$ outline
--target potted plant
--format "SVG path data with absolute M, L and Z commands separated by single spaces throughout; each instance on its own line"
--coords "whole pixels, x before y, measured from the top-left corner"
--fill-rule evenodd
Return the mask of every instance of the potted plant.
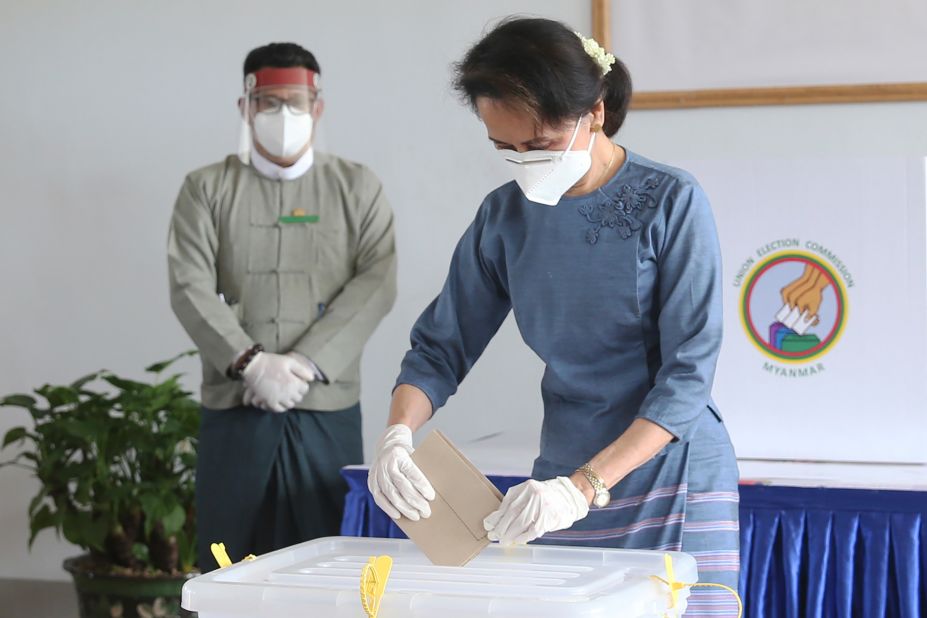
M 162 379 L 163 371 L 189 352 L 145 369 L 155 377 L 151 383 L 128 380 L 105 370 L 84 377 L 68 385 L 46 385 L 34 390 L 35 395 L 17 394 L 0 399 L 0 406 L 24 408 L 32 417 L 32 427 L 15 427 L 6 433 L 1 448 L 19 447 L 17 454 L 0 465 L 28 468 L 40 481 L 40 489 L 29 505 L 30 547 L 38 532 L 50 527 L 87 553 L 65 561 L 64 568 L 72 574 L 77 590 L 81 618 L 141 618 L 188 615 L 179 608 L 181 586 L 195 572 L 194 485 L 196 436 L 198 431 L 199 405 L 179 384 L 179 373 Z

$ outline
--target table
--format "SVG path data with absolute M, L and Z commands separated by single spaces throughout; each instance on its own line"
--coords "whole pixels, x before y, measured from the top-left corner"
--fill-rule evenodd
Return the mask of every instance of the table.
M 752 467 L 767 473 L 760 479 L 745 473 L 742 461 L 740 496 L 741 542 L 740 592 L 745 602 L 745 616 L 761 618 L 821 617 L 856 618 L 927 616 L 927 485 L 882 489 L 859 485 L 858 478 L 891 487 L 890 479 L 922 474 L 924 470 L 903 468 L 898 471 L 843 471 L 844 477 L 819 467 L 790 469 L 793 479 L 764 468 L 761 461 Z M 349 485 L 342 531 L 342 535 L 401 538 L 405 536 L 375 504 L 366 486 L 367 470 L 361 466 L 351 466 L 341 472 Z M 526 479 L 524 474 L 487 474 L 502 493 Z M 866 476 L 888 479 L 875 481 Z M 816 486 L 825 482 L 835 486 Z

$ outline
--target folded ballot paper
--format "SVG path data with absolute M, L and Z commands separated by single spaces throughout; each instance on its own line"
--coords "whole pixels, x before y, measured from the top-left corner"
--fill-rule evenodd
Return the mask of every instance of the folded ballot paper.
M 403 531 L 434 564 L 442 566 L 463 566 L 476 556 L 490 543 L 483 525 L 483 519 L 500 507 L 503 496 L 477 468 L 459 452 L 440 431 L 432 431 L 410 456 L 435 488 L 436 497 L 430 504 L 432 514 L 429 518 L 413 521 L 402 516 L 396 523 Z

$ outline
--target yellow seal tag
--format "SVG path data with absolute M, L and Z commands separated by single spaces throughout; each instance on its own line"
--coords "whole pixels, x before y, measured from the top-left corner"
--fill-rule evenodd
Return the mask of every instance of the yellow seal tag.
M 392 557 L 384 555 L 385 556 L 371 557 L 362 570 L 360 586 L 360 598 L 362 607 L 368 618 L 377 618 L 380 605 L 392 567 Z
M 224 568 L 231 565 L 232 562 L 226 550 L 224 543 L 212 543 L 210 548 L 213 555 L 220 568 Z
M 734 589 L 723 584 L 709 582 L 703 583 L 684 583 L 676 580 L 673 567 L 672 558 L 669 554 L 664 553 L 664 562 L 666 574 L 666 579 L 653 575 L 652 574 L 651 578 L 668 586 L 670 593 L 670 611 L 665 613 L 665 618 L 673 618 L 679 615 L 678 611 L 679 599 L 679 591 L 687 588 L 700 587 L 715 587 L 723 589 L 732 595 L 735 599 L 738 607 L 737 618 L 741 618 L 743 614 L 743 605 L 738 592 Z
M 213 555 L 220 568 L 224 568 L 232 565 L 233 563 L 228 554 L 224 543 L 212 543 L 210 548 Z M 250 554 L 242 558 L 242 562 L 249 562 L 257 559 L 256 555 Z

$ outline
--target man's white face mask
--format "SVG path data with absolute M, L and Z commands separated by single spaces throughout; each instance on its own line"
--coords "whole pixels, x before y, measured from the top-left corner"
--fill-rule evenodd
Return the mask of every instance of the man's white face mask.
M 311 113 L 293 112 L 288 105 L 283 104 L 277 111 L 258 112 L 254 115 L 253 126 L 256 141 L 269 153 L 275 157 L 288 159 L 298 154 L 306 145 L 312 137 L 313 118 Z
M 582 120 L 582 116 L 577 122 L 569 143 L 564 151 L 535 150 L 522 153 L 507 151 L 500 152 L 516 182 L 530 201 L 551 206 L 555 206 L 566 192 L 571 188 L 587 173 L 591 166 L 591 152 L 595 139 L 594 132 L 586 150 L 574 151 L 570 150 L 575 142 Z

